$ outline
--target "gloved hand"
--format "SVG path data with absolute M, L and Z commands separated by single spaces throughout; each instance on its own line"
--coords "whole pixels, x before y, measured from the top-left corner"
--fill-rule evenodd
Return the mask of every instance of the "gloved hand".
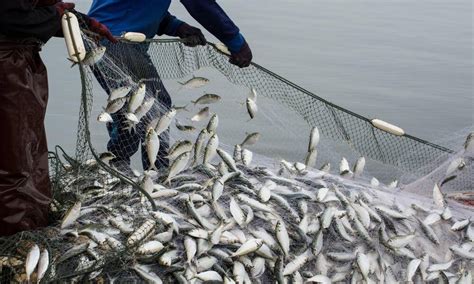
M 65 12 L 65 10 L 70 10 L 74 9 L 75 5 L 74 3 L 57 2 L 55 5 L 55 7 L 58 12 L 60 17 L 62 17 Z M 41 2 L 40 0 L 39 2 Z
M 110 31 L 106 26 L 95 19 L 90 17 L 86 15 L 82 15 L 82 19 L 84 20 L 88 27 L 90 31 L 108 39 L 110 42 L 115 43 L 119 41 L 114 37 Z
M 245 40 L 244 43 L 239 51 L 235 53 L 232 53 L 229 60 L 230 63 L 235 65 L 241 68 L 249 66 L 251 62 L 252 58 L 252 53 L 249 46 Z
M 193 47 L 199 45 L 204 45 L 208 44 L 203 34 L 200 29 L 197 28 L 189 25 L 185 23 L 182 23 L 177 29 L 176 35 L 180 38 L 183 39 L 183 43 L 187 46 Z

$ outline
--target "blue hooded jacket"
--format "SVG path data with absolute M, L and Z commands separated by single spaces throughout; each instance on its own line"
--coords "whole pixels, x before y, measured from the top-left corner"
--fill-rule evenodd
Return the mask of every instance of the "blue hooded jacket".
M 138 32 L 143 33 L 149 38 L 153 38 L 156 34 L 160 35 L 164 34 L 172 36 L 176 36 L 177 29 L 182 22 L 168 12 L 172 0 L 94 0 L 90 9 L 89 15 L 107 26 L 115 36 L 119 36 L 125 32 Z M 220 7 L 215 0 L 180 0 L 192 17 L 217 38 L 225 44 L 231 52 L 238 52 L 244 43 L 244 38 L 240 33 L 238 28 Z

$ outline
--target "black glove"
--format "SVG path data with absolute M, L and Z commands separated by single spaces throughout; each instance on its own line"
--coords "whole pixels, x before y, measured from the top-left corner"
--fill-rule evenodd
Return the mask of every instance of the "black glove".
M 194 47 L 198 45 L 204 45 L 208 44 L 203 34 L 200 29 L 197 28 L 189 25 L 185 23 L 182 23 L 177 29 L 176 34 L 179 38 L 183 39 L 183 43 L 187 46 Z
M 241 68 L 249 66 L 251 62 L 252 58 L 252 53 L 249 46 L 245 40 L 244 43 L 239 51 L 235 53 L 232 53 L 229 60 L 230 63 L 235 65 Z

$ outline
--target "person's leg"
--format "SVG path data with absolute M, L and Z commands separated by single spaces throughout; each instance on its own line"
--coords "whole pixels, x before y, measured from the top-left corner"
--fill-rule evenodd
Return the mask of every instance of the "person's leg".
M 48 170 L 48 154 L 44 123 L 45 114 L 48 96 L 48 85 L 46 69 L 43 64 L 36 49 L 32 47 L 22 47 L 0 43 L 0 102 L 0 132 L 3 136 L 0 140 L 0 203 L 0 235 L 10 235 L 20 231 L 36 229 L 47 225 L 49 205 L 51 198 L 51 189 Z
M 155 102 L 152 108 L 141 120 L 135 127 L 135 132 L 129 132 L 126 128 L 125 108 L 112 116 L 114 121 L 107 126 L 111 140 L 108 143 L 108 150 L 115 154 L 119 162 L 130 163 L 130 157 L 137 151 L 140 144 L 145 141 L 146 131 L 149 123 L 154 119 L 167 112 L 171 107 L 171 99 L 162 82 L 150 57 L 147 52 L 149 46 L 142 44 L 130 44 L 120 43 L 113 45 L 111 44 L 107 45 L 106 57 L 114 63 L 114 67 L 109 66 L 103 64 L 93 70 L 99 82 L 106 91 L 122 86 L 117 84 L 117 81 L 121 82 L 125 76 L 130 76 L 133 81 L 137 82 L 141 81 L 145 82 L 147 91 L 145 99 L 154 98 Z M 160 147 L 158 156 L 155 164 L 157 168 L 164 168 L 168 167 L 168 161 L 165 157 L 167 154 L 169 146 L 169 132 L 168 130 L 160 135 Z M 149 169 L 149 163 L 146 150 L 146 147 L 142 147 L 142 163 L 144 170 Z M 115 84 L 115 86 L 111 88 L 111 84 Z

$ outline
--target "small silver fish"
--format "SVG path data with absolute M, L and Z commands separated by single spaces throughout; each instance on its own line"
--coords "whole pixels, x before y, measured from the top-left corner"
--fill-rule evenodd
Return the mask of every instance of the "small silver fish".
M 306 157 L 305 160 L 305 165 L 307 168 L 312 167 L 314 167 L 316 163 L 317 155 L 318 153 L 316 149 L 314 149 L 309 152 L 308 152 Z
M 106 51 L 106 47 L 105 46 L 101 46 L 97 48 L 93 50 L 92 50 L 85 55 L 85 57 L 82 62 L 84 64 L 90 66 L 97 64 L 98 62 L 102 60 L 103 56 L 104 56 Z
M 35 269 L 39 261 L 40 257 L 40 250 L 38 246 L 39 245 L 34 244 L 29 251 L 26 258 L 25 265 L 26 279 L 28 283 L 29 283 L 31 275 Z
M 317 127 L 313 127 L 311 130 L 310 134 L 310 138 L 308 146 L 308 152 L 310 152 L 316 148 L 319 142 L 320 138 L 320 136 L 319 131 Z
M 173 177 L 174 177 L 179 173 L 185 169 L 189 161 L 191 155 L 190 152 L 185 152 L 177 157 L 173 162 L 170 167 L 170 168 L 167 179 L 164 183 L 170 183 Z
M 217 152 L 216 151 L 219 145 L 219 140 L 217 134 L 213 134 L 209 140 L 205 150 L 204 158 L 203 163 L 206 164 L 210 163 L 215 156 Z
M 122 86 L 124 87 L 120 87 L 111 91 L 108 100 L 109 102 L 121 98 L 125 97 L 129 94 L 132 89 L 132 86 Z
M 137 109 L 135 113 L 134 113 L 137 119 L 140 120 L 150 111 L 153 106 L 155 102 L 155 99 L 153 98 L 149 98 L 144 100 L 141 106 Z
M 141 82 L 138 87 L 132 94 L 129 101 L 128 108 L 128 113 L 135 113 L 137 109 L 141 106 L 145 97 L 146 91 L 146 87 L 145 83 Z
M 82 202 L 78 201 L 67 211 L 61 223 L 61 229 L 67 228 L 68 227 L 74 223 L 80 215 L 81 207 L 81 203 Z
M 210 115 L 210 112 L 209 107 L 204 107 L 195 115 L 191 118 L 191 121 L 193 121 L 197 122 L 202 120 Z
M 194 105 L 199 104 L 210 104 L 219 102 L 221 99 L 221 97 L 219 95 L 215 94 L 205 94 L 203 95 L 194 101 L 191 101 Z
M 150 164 L 150 168 L 148 169 L 156 169 L 155 163 L 160 146 L 160 143 L 158 135 L 153 128 L 150 127 L 147 132 L 145 140 L 145 143 L 147 151 L 147 156 Z
M 187 140 L 181 140 L 179 141 L 178 141 L 169 149 L 167 158 L 173 160 L 181 154 L 185 152 L 188 152 L 192 150 L 193 148 L 193 144 L 191 141 Z
M 364 157 L 360 157 L 356 162 L 353 169 L 354 177 L 359 177 L 362 173 L 364 169 L 365 165 L 366 162 Z
M 219 121 L 218 116 L 217 114 L 213 114 L 210 119 L 206 128 L 208 133 L 212 133 L 211 134 L 215 133 L 216 130 L 218 126 Z
M 252 145 L 256 144 L 259 140 L 261 135 L 257 132 L 252 133 L 248 134 L 244 140 L 240 145 L 241 145 L 241 147 L 245 145 Z
M 181 131 L 186 132 L 192 132 L 196 130 L 196 128 L 194 126 L 190 125 L 184 125 L 180 124 L 178 120 L 176 118 L 175 124 L 176 128 Z
M 105 112 L 100 113 L 97 118 L 97 121 L 102 122 L 112 122 L 113 120 L 110 114 L 104 111 Z
M 123 108 L 127 100 L 124 96 L 123 98 L 119 98 L 114 100 L 109 101 L 105 109 L 105 112 L 112 114 L 118 111 Z
M 178 81 L 179 84 L 181 84 L 181 87 L 187 89 L 193 89 L 201 87 L 205 85 L 209 82 L 209 79 L 202 77 L 197 77 L 193 75 L 193 77 L 187 81 L 185 82 L 180 82 Z
M 169 126 L 176 115 L 177 111 L 174 109 L 170 109 L 169 111 L 162 115 L 159 119 L 155 128 L 156 133 L 159 135 L 165 131 Z
M 250 120 L 254 118 L 255 118 L 256 114 L 258 110 L 257 104 L 251 99 L 247 97 L 246 102 L 247 111 L 250 117 Z

